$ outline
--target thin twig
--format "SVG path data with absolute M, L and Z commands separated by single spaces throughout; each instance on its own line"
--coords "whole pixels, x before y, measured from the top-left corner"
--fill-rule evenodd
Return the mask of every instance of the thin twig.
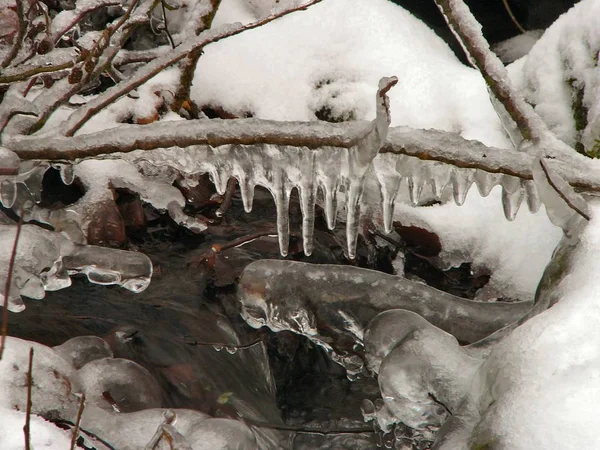
M 94 433 L 93 433 L 82 428 L 79 428 L 80 432 L 99 442 L 110 450 L 117 450 L 111 444 L 104 440 Z M 74 427 L 75 425 L 74 423 L 68 420 L 64 419 L 56 419 L 50 421 L 59 426 L 63 424 L 69 426 Z
M 26 415 L 26 419 L 24 427 L 23 426 L 25 441 L 25 450 L 31 450 L 31 444 L 30 439 L 31 435 L 30 430 L 30 424 L 32 401 L 31 397 L 32 385 L 32 374 L 33 358 L 34 352 L 33 347 L 30 347 L 29 356 L 29 363 L 27 377 L 27 394 Z
M 176 48 L 175 47 L 175 43 L 171 34 L 168 28 L 167 16 L 166 11 L 164 0 L 160 0 L 162 11 L 163 16 L 164 30 L 163 30 L 166 34 L 169 41 L 172 49 Z
M 80 404 L 77 415 L 75 425 L 72 431 L 72 434 L 70 450 L 74 450 L 76 445 L 77 439 L 79 435 L 80 424 L 85 403 L 85 394 L 82 394 Z
M 362 434 L 367 433 L 371 434 L 375 432 L 373 427 L 340 428 L 316 428 L 272 423 L 257 421 L 243 417 L 243 421 L 249 425 L 257 427 L 282 431 L 290 431 L 298 433 L 323 435 L 340 434 Z
M 512 21 L 521 33 L 525 34 L 527 31 L 520 23 L 516 18 L 508 2 L 508 0 L 502 0 L 504 6 Z
M 215 215 L 218 217 L 222 217 L 230 207 L 232 202 L 233 195 L 235 192 L 237 184 L 237 180 L 235 178 L 231 178 L 227 184 L 226 191 L 224 195 L 223 200 L 219 208 L 216 210 Z
M 25 212 L 25 208 L 23 207 L 17 223 L 16 232 L 8 268 L 6 283 L 4 289 L 3 315 L 2 320 L 2 333 L 0 345 L 0 360 L 1 360 L 4 352 L 8 330 L 8 301 L 14 268 L 18 244 L 23 223 L 23 219 Z
M 264 343 L 264 338 L 259 338 L 251 342 L 242 344 L 235 344 L 219 342 L 213 342 L 193 340 L 179 339 L 173 339 L 189 345 L 194 346 L 205 346 L 216 347 L 229 348 L 239 350 L 248 349 L 253 347 L 260 343 Z

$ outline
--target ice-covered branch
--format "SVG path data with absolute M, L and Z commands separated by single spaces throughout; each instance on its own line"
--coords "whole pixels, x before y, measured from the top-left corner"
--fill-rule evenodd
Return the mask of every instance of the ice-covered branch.
M 163 70 L 181 61 L 191 53 L 209 44 L 241 33 L 247 30 L 257 28 L 286 15 L 307 8 L 323 0 L 312 0 L 304 4 L 283 11 L 252 23 L 245 25 L 238 23 L 225 26 L 215 30 L 206 30 L 195 38 L 185 42 L 171 52 L 138 69 L 130 79 L 124 81 L 109 89 L 72 114 L 61 126 L 62 133 L 70 137 L 84 125 L 87 121 L 101 110 L 132 90 L 138 87 Z
M 209 145 L 213 147 L 235 144 L 244 145 L 266 144 L 285 145 L 315 149 L 327 147 L 349 148 L 355 146 L 368 130 L 369 122 L 348 122 L 336 124 L 321 122 L 279 122 L 251 118 L 253 119 L 211 120 L 197 120 L 157 123 L 150 126 L 124 124 L 112 130 L 71 137 L 47 136 L 4 136 L 4 145 L 23 159 L 72 160 L 93 157 L 111 153 L 124 153 L 136 150 L 150 150 L 160 148 L 179 147 L 183 148 L 195 145 Z M 535 157 L 526 153 L 489 147 L 477 141 L 465 139 L 455 133 L 437 130 L 425 130 L 406 127 L 391 127 L 380 152 L 408 155 L 426 161 L 437 161 L 461 168 L 478 169 L 494 174 L 510 175 L 525 180 L 533 180 L 531 169 Z M 559 160 L 547 160 L 548 165 L 579 191 L 600 192 L 600 177 L 583 159 L 573 155 L 566 164 Z

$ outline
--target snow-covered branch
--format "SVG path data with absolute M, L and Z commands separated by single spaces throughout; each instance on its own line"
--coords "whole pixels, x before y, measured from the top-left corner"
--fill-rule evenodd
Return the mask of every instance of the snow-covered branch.
M 210 29 L 201 33 L 195 38 L 188 40 L 166 55 L 158 58 L 137 70 L 132 77 L 112 87 L 73 113 L 61 127 L 61 132 L 67 136 L 71 136 L 84 125 L 87 121 L 101 110 L 121 97 L 125 95 L 165 69 L 182 60 L 190 54 L 207 45 L 238 34 L 251 29 L 257 28 L 279 18 L 294 12 L 303 10 L 323 0 L 312 0 L 304 4 L 283 11 L 246 25 L 238 23 L 225 26 L 218 29 Z
M 532 106 L 526 102 L 521 94 L 511 85 L 507 71 L 500 59 L 490 50 L 489 45 L 482 33 L 481 26 L 475 18 L 463 0 L 435 0 L 451 29 L 463 47 L 471 63 L 480 71 L 493 95 L 501 104 L 518 129 L 523 139 L 534 144 L 532 148 L 526 150 L 532 153 L 542 153 L 556 157 L 560 157 L 573 152 L 570 147 L 557 139 L 544 122 L 535 112 Z M 504 114 L 499 114 L 503 120 L 507 120 Z

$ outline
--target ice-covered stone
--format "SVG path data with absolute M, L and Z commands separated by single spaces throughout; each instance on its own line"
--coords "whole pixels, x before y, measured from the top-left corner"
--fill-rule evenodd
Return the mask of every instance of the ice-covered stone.
M 60 345 L 53 347 L 56 352 L 66 360 L 70 362 L 75 369 L 79 369 L 89 362 L 97 359 L 114 356 L 112 351 L 107 343 L 102 338 L 95 336 L 77 336 L 67 341 Z
M 86 401 L 108 411 L 125 412 L 133 412 L 162 406 L 162 391 L 157 382 L 148 371 L 138 364 L 132 361 L 120 358 L 107 357 L 93 360 L 84 365 L 77 373 L 82 390 L 86 397 Z

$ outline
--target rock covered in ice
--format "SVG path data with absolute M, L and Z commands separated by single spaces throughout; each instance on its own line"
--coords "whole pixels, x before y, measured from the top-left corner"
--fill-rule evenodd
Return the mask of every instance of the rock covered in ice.
M 41 344 L 8 336 L 4 353 L 0 362 L 0 405 L 5 408 L 21 411 L 26 411 L 27 394 L 27 379 L 30 347 L 34 350 L 32 369 L 32 413 L 50 417 L 61 417 L 69 420 L 73 420 L 79 404 L 79 399 L 75 394 L 80 392 L 75 369 L 52 349 Z
M 91 361 L 78 370 L 80 384 L 87 401 L 105 410 L 121 412 L 133 412 L 153 408 L 158 408 L 162 406 L 162 391 L 157 382 L 149 372 L 137 363 L 125 359 L 108 357 Z
M 89 362 L 97 359 L 114 356 L 107 342 L 96 336 L 77 336 L 53 348 L 57 353 L 71 364 L 75 369 L 79 369 Z
M 597 381 L 600 377 L 600 360 L 593 344 L 599 328 L 598 297 L 595 274 L 598 264 L 596 255 L 600 243 L 599 204 L 593 201 L 586 208 L 590 215 L 590 222 L 584 227 L 577 222 L 560 244 L 541 281 L 534 309 L 508 334 L 482 354 L 458 346 L 456 340 L 419 317 L 406 311 L 388 311 L 376 317 L 369 325 L 365 334 L 365 348 L 375 368 L 379 362 L 379 380 L 385 407 L 371 413 L 385 430 L 395 423 L 400 421 L 418 429 L 440 425 L 448 412 L 452 414 L 439 431 L 435 445 L 439 449 L 475 448 L 514 449 L 547 448 L 594 448 L 600 444 L 595 427 L 596 422 L 595 407 L 600 398 Z
M 81 399 L 81 393 L 87 394 L 81 421 L 81 435 L 88 439 L 94 435 L 111 445 L 105 448 L 134 449 L 146 448 L 157 431 L 167 425 L 181 444 L 193 449 L 258 450 L 257 438 L 252 430 L 241 422 L 230 419 L 215 419 L 201 412 L 183 409 L 169 410 L 151 407 L 161 402 L 161 389 L 146 370 L 131 361 L 112 358 L 93 359 L 77 371 L 70 362 L 90 357 L 90 349 L 107 351 L 99 338 L 87 336 L 73 339 L 54 349 L 34 342 L 11 337 L 7 338 L 5 351 L 0 362 L 0 409 L 3 419 L 0 424 L 0 449 L 23 449 L 23 426 L 27 401 L 29 349 L 33 348 L 31 380 L 32 443 L 54 450 L 68 448 L 72 431 L 66 433 L 46 422 L 42 418 L 75 422 Z M 107 401 L 112 402 L 125 411 L 140 408 L 151 408 L 133 412 L 117 412 Z M 156 449 L 168 449 L 164 441 Z M 68 352 L 69 361 L 60 356 Z M 103 449 L 105 444 L 97 444 Z

